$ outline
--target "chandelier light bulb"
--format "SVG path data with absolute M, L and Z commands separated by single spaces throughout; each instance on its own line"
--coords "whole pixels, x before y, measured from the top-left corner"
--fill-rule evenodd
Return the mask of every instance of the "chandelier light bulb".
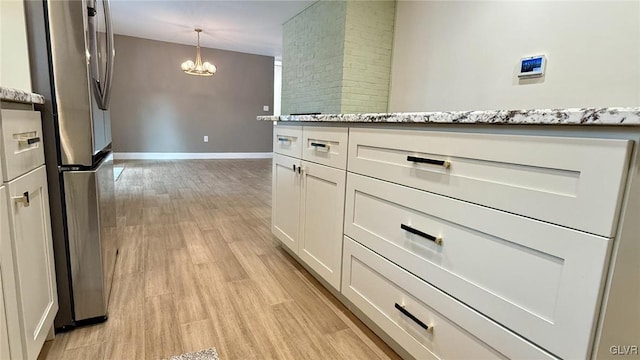
M 195 67 L 195 63 L 193 61 L 189 60 L 183 62 L 181 66 L 182 70 L 185 71 L 191 70 Z
M 204 62 L 203 65 L 204 70 L 209 71 L 207 72 L 215 73 L 217 69 L 216 69 L 215 65 L 212 64 L 208 62 Z

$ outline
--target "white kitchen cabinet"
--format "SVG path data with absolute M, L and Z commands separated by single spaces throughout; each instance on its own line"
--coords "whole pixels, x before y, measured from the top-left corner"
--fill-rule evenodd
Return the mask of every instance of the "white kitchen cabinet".
M 14 110 L 5 109 L 0 111 L 2 121 L 0 123 L 0 143 L 2 146 L 2 156 L 3 181 L 7 182 L 43 164 L 44 158 L 43 145 L 41 141 L 42 137 L 41 113 L 36 111 Z
M 2 278 L 0 275 L 0 359 L 10 359 L 9 343 L 7 323 L 6 319 L 4 301 L 4 294 L 2 286 Z M 1 269 L 1 263 L 0 266 Z
M 304 127 L 302 144 L 302 159 L 305 160 L 340 169 L 346 169 L 348 144 L 348 129 L 339 127 Z
M 520 135 L 459 133 L 408 130 L 359 128 L 349 131 L 349 171 L 524 216 L 607 237 L 615 235 L 622 185 L 626 179 L 631 141 L 624 139 L 598 139 L 578 137 L 528 136 Z
M 41 166 L 7 183 L 9 216 L 14 255 L 14 262 L 17 296 L 17 310 L 22 347 L 24 351 L 24 359 L 36 359 L 47 336 L 58 308 L 49 213 L 48 193 L 45 166 Z
M 286 156 L 274 154 L 272 169 L 273 169 L 272 198 L 272 231 L 284 245 L 288 247 L 291 251 L 297 254 L 298 250 L 300 222 L 299 220 L 300 206 L 300 176 L 296 168 L 300 165 L 300 160 Z
M 287 247 L 320 276 L 335 288 L 340 289 L 342 255 L 342 238 L 344 209 L 345 171 L 286 156 L 275 153 L 273 163 L 272 231 L 280 240 Z
M 0 258 L 0 359 L 10 359 L 10 354 L 7 319 L 5 301 L 5 297 L 3 277 L 2 272 L 3 268 L 8 265 L 4 263 L 2 258 Z M 6 194 L 4 186 L 0 186 L 0 251 L 1 252 L 7 251 L 5 245 L 9 245 L 9 241 L 10 237 L 8 225 L 8 215 L 5 207 L 1 205 L 6 202 Z
M 345 185 L 345 171 L 309 162 L 303 160 L 301 172 L 301 199 L 300 216 L 301 232 L 298 256 L 317 273 L 336 289 L 340 290 L 342 257 L 342 242 L 344 211 Z
M 551 355 L 461 302 L 455 299 L 428 283 L 422 281 L 409 272 L 349 238 L 344 238 L 344 264 L 342 292 L 347 298 L 408 352 L 417 359 L 555 359 Z
M 421 358 L 606 358 L 621 338 L 633 343 L 637 322 L 620 319 L 625 316 L 635 319 L 633 298 L 625 288 L 638 271 L 629 265 L 638 231 L 637 210 L 638 132 L 598 131 L 484 129 L 471 131 L 422 129 L 390 125 L 351 124 L 344 126 L 283 126 L 274 159 L 274 232 L 309 270 L 341 292 L 340 300 L 349 308 L 358 308 L 357 315 L 376 325 L 373 330 L 383 335 L 400 354 Z M 615 307 L 609 295 L 616 292 L 626 307 Z M 301 154 L 291 155 L 289 142 L 302 149 Z M 336 274 L 341 277 L 340 285 L 332 282 Z M 344 227 L 344 238 L 335 240 Z M 343 252 L 335 247 L 344 243 Z
M 0 186 L 0 280 L 1 284 L 0 289 L 0 296 L 2 303 L 0 307 L 0 359 L 23 359 L 22 344 L 20 333 L 19 317 L 17 311 L 18 307 L 17 302 L 17 292 L 15 278 L 12 244 L 10 230 L 10 223 L 7 204 L 7 200 L 8 194 L 6 186 Z
M 610 241 L 606 238 L 538 221 L 368 177 L 350 173 L 348 177 L 345 234 L 420 278 L 535 343 L 544 344 L 546 349 L 567 358 L 585 358 L 584 349 L 588 348 L 599 303 L 599 299 Z
M 274 127 L 273 136 L 273 149 L 275 153 L 281 154 L 296 158 L 301 158 L 302 154 L 301 142 L 302 142 L 302 126 L 284 126 L 280 125 Z

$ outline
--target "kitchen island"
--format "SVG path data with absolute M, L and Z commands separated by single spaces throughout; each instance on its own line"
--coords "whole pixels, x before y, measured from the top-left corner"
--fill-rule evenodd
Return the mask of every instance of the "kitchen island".
M 294 256 L 358 316 L 403 356 L 421 358 L 608 358 L 622 353 L 637 354 L 640 335 L 640 240 L 640 190 L 638 144 L 640 140 L 640 108 L 605 108 L 595 109 L 512 110 L 376 114 L 345 114 L 266 116 L 257 120 L 274 121 L 272 232 Z

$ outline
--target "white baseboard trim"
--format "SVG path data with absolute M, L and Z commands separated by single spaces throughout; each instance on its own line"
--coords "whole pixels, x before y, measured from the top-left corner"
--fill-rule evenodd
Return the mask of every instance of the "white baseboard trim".
M 242 153 L 232 153 L 228 152 L 222 153 L 170 153 L 148 152 L 114 152 L 114 159 L 123 160 L 168 160 L 191 159 L 264 159 L 273 157 L 273 152 Z

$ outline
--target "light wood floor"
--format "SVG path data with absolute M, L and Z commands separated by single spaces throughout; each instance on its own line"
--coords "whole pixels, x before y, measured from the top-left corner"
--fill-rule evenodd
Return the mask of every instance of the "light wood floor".
M 271 160 L 186 160 L 182 161 L 128 161 L 116 187 L 118 202 L 118 227 L 122 241 L 109 307 L 110 317 L 106 323 L 57 335 L 55 340 L 46 344 L 39 358 L 52 360 L 65 359 L 162 359 L 177 354 L 215 347 L 223 359 L 398 359 L 397 355 L 372 333 L 277 244 L 270 231 Z

